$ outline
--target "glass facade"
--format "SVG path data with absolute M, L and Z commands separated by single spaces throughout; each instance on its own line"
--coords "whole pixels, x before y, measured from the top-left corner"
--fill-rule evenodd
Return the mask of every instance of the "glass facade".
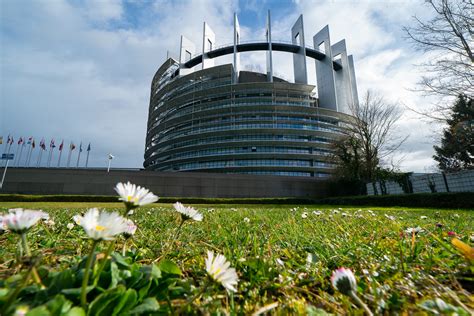
M 222 65 L 194 72 L 185 76 L 178 76 L 176 62 L 169 58 L 166 66 L 159 69 L 153 80 L 149 110 L 144 165 L 146 169 L 162 171 L 199 171 L 309 177 L 329 177 L 334 168 L 331 160 L 331 143 L 342 131 L 343 122 L 350 122 L 350 117 L 342 113 L 320 108 L 312 93 L 314 86 L 285 82 L 281 80 L 272 83 L 260 80 L 252 81 L 252 73 L 247 73 L 245 82 L 232 83 L 233 73 L 233 65 Z

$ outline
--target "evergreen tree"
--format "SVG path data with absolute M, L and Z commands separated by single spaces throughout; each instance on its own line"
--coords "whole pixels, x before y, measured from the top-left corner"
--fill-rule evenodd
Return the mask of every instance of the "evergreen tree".
M 474 105 L 472 97 L 464 95 L 459 95 L 455 103 L 450 117 L 447 121 L 448 125 L 444 131 L 440 146 L 434 146 L 436 154 L 433 157 L 438 163 L 440 169 L 444 171 L 456 171 L 464 169 L 470 169 L 474 168 Z

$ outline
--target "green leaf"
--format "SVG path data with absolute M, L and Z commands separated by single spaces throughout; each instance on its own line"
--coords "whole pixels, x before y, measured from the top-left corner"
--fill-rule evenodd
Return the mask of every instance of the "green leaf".
M 130 268 L 130 264 L 126 261 L 126 258 L 125 258 L 118 253 L 114 252 L 112 252 L 111 257 L 113 258 L 114 262 L 116 262 L 119 267 L 123 269 L 123 268 L 128 269 Z
M 8 293 L 8 289 L 4 288 L 0 288 L 0 297 L 3 297 L 7 295 Z
M 141 267 L 140 271 L 146 275 L 146 280 L 154 279 L 158 279 L 161 278 L 161 270 L 157 266 L 152 264 L 153 265 L 145 266 Z
M 139 288 L 139 298 L 141 301 L 144 297 L 148 296 L 148 292 L 152 283 L 152 280 L 148 280 L 146 284 L 146 285 L 143 286 Z
M 182 273 L 179 267 L 173 262 L 169 260 L 165 259 L 161 261 L 160 260 L 159 266 L 158 266 L 162 272 L 164 272 L 170 274 L 178 275 L 182 275 Z
M 47 302 L 46 305 L 48 309 L 51 313 L 51 315 L 58 316 L 59 316 L 65 313 L 70 310 L 72 306 L 72 302 L 68 300 L 62 295 L 56 295 L 53 299 Z
M 48 316 L 52 315 L 45 306 L 39 306 L 27 312 L 26 316 Z
M 61 292 L 61 290 L 70 288 L 74 283 L 74 277 L 70 269 L 67 269 L 62 272 L 58 273 L 53 277 L 51 282 L 49 286 L 48 287 L 48 294 L 51 295 Z
M 115 308 L 112 315 L 117 315 L 126 313 L 136 305 L 137 301 L 137 295 L 136 291 L 132 289 L 128 289 L 125 293 L 124 292 L 119 303 Z
M 68 311 L 68 312 L 63 315 L 65 316 L 85 316 L 86 314 L 84 310 L 80 307 L 73 307 L 73 308 Z
M 88 315 L 111 315 L 116 305 L 119 303 L 122 296 L 125 291 L 125 287 L 121 285 L 116 288 L 106 291 L 101 294 L 95 298 L 89 306 Z
M 137 306 L 128 313 L 130 314 L 140 314 L 157 311 L 159 310 L 159 304 L 156 298 L 149 297 L 144 300 L 143 303 Z
M 63 294 L 75 296 L 79 296 L 81 294 L 82 288 L 71 288 L 69 289 L 65 289 L 61 290 L 62 295 Z M 95 286 L 91 285 L 86 287 L 86 293 L 88 293 L 95 288 L 93 287 Z
M 122 280 L 120 275 L 120 271 L 116 263 L 115 262 L 111 262 L 110 269 L 110 276 L 111 280 L 110 283 L 109 288 L 113 288 L 117 286 L 118 283 Z

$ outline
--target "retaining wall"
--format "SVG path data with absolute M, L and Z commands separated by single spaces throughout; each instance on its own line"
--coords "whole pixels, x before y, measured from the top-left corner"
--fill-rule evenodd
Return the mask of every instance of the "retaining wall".
M 205 173 L 162 172 L 138 170 L 112 170 L 108 173 L 103 169 L 43 168 L 8 168 L 4 185 L 0 193 L 21 194 L 68 194 L 91 195 L 115 195 L 113 188 L 117 182 L 129 181 L 138 185 L 145 186 L 158 196 L 171 197 L 304 197 L 312 198 L 325 197 L 328 191 L 328 185 L 327 181 L 315 178 L 254 175 Z

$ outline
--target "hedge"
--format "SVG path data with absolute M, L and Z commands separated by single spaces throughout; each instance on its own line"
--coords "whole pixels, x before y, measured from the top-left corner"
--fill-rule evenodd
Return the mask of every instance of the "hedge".
M 283 204 L 288 205 L 303 204 L 308 205 L 312 204 L 316 205 L 346 205 L 355 206 L 418 207 L 441 208 L 453 208 L 474 209 L 474 193 L 470 192 L 464 192 L 460 193 L 428 193 L 378 196 L 364 196 L 332 197 L 319 199 L 299 198 L 223 198 L 163 197 L 158 201 L 161 203 L 173 203 L 177 201 L 189 204 Z M 117 196 L 70 195 L 29 195 L 7 194 L 0 194 L 0 202 L 103 202 L 118 202 Z

